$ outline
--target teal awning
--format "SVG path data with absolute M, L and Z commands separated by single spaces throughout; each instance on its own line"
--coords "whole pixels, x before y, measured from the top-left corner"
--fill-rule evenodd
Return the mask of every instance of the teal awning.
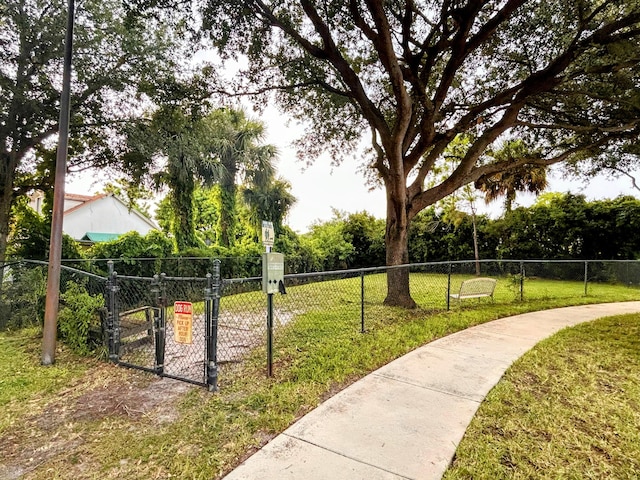
M 90 232 L 86 232 L 84 236 L 80 239 L 84 241 L 100 242 L 104 242 L 114 240 L 121 236 L 121 234 L 110 233 Z

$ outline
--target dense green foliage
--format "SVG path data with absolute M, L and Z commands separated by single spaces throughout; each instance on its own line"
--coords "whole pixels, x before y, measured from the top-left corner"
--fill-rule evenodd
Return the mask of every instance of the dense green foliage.
M 119 163 L 118 143 L 122 126 L 138 114 L 142 105 L 148 105 L 148 92 L 154 89 L 159 79 L 183 70 L 184 46 L 187 33 L 180 14 L 133 17 L 121 2 L 112 0 L 78 2 L 75 16 L 70 137 L 68 169 L 72 171 L 95 167 L 103 172 L 111 167 L 122 169 L 128 167 Z M 35 188 L 49 190 L 54 182 L 55 136 L 58 131 L 62 63 L 67 15 L 66 2 L 46 2 L 35 0 L 6 0 L 0 8 L 1 42 L 0 55 L 0 261 L 4 260 L 12 206 L 16 200 Z
M 44 315 L 46 291 L 46 266 L 39 265 L 32 268 L 11 268 L 5 272 L 5 276 L 0 293 L 0 330 L 17 330 L 27 327 L 40 326 Z
M 640 258 L 640 239 L 637 234 L 640 223 L 640 201 L 632 197 L 620 197 L 613 200 L 586 201 L 584 196 L 567 194 L 548 194 L 542 196 L 534 206 L 528 209 L 520 208 L 493 223 L 493 235 L 500 243 L 496 250 L 497 258 L 590 259 L 631 259 Z
M 608 260 L 640 258 L 640 238 L 635 234 L 640 228 L 640 201 L 632 197 L 621 197 L 611 200 L 587 201 L 583 195 L 561 194 L 544 194 L 531 208 L 519 207 L 495 220 L 483 215 L 475 216 L 480 259 L 573 259 Z M 161 202 L 159 222 L 163 231 L 152 231 L 144 237 L 132 231 L 111 242 L 98 243 L 81 253 L 70 238 L 65 243 L 65 258 L 79 258 L 94 259 L 90 264 L 93 272 L 103 275 L 107 274 L 107 264 L 100 259 L 115 259 L 118 274 L 151 276 L 164 271 L 172 275 L 201 276 L 211 271 L 211 258 L 221 258 L 224 277 L 252 277 L 261 275 L 261 255 L 265 250 L 256 235 L 248 207 L 240 203 L 236 229 L 239 234 L 231 247 L 216 243 L 215 224 L 218 208 L 213 194 L 208 189 L 197 189 L 194 204 L 194 219 L 201 245 L 176 252 L 170 233 L 171 211 L 168 202 Z M 274 249 L 285 254 L 288 273 L 297 273 L 382 266 L 385 262 L 384 242 L 385 228 L 384 221 L 364 212 L 348 214 L 336 211 L 330 221 L 314 223 L 307 234 L 299 234 L 283 225 L 277 235 Z M 472 215 L 458 210 L 454 212 L 429 208 L 419 214 L 411 225 L 409 241 L 409 259 L 413 263 L 455 260 L 469 260 L 474 259 Z M 11 246 L 13 252 L 22 258 L 41 259 L 48 243 L 48 223 L 26 207 L 17 216 L 16 235 Z M 82 263 L 68 263 L 83 268 Z
M 520 207 L 495 220 L 482 215 L 476 217 L 480 259 L 640 259 L 640 239 L 635 233 L 640 227 L 640 201 L 631 197 L 621 197 L 611 200 L 587 201 L 582 195 L 562 194 L 545 194 L 530 208 Z M 247 207 L 239 204 L 238 231 L 243 233 L 230 248 L 216 243 L 214 219 L 217 211 L 213 195 L 205 189 L 196 189 L 195 220 L 201 240 L 201 246 L 175 252 L 173 243 L 167 230 L 172 215 L 161 216 L 160 224 L 165 232 L 152 231 L 144 237 L 132 231 L 113 241 L 96 244 L 81 255 L 86 259 L 115 259 L 119 274 L 150 276 L 165 271 L 177 275 L 203 275 L 211 270 L 210 258 L 221 258 L 224 277 L 242 277 L 261 276 L 260 257 L 264 249 L 254 233 Z M 291 273 L 384 266 L 384 221 L 364 212 L 348 214 L 335 211 L 333 220 L 313 224 L 308 234 L 297 234 L 285 225 L 277 235 L 275 250 L 286 254 L 287 271 Z M 474 259 L 472 215 L 459 211 L 454 215 L 430 207 L 417 216 L 410 229 L 409 254 L 412 263 L 454 260 Z M 24 258 L 41 258 L 35 253 L 45 246 L 45 222 L 28 209 L 18 216 L 24 224 L 17 229 L 26 235 L 15 237 L 14 251 L 25 253 Z M 66 257 L 79 258 L 80 254 L 69 240 Z M 106 263 L 94 263 L 93 271 L 104 275 L 107 271 Z M 205 260 L 185 260 L 194 256 Z M 160 212 L 169 205 L 163 201 Z
M 12 212 L 13 220 L 7 252 L 12 258 L 18 258 L 40 260 L 47 260 L 50 242 L 51 222 L 51 217 L 39 214 L 27 205 L 24 198 L 15 204 Z M 62 235 L 62 250 L 61 254 L 63 259 L 81 258 L 79 245 L 69 235 Z
M 634 233 L 640 224 L 640 201 L 632 197 L 621 197 L 611 200 L 587 201 L 583 195 L 561 194 L 545 194 L 530 208 L 519 207 L 495 221 L 483 216 L 478 218 L 478 238 L 481 258 L 512 259 L 640 259 L 640 241 Z M 412 261 L 457 260 L 472 258 L 473 253 L 471 215 L 465 215 L 457 227 L 447 222 L 431 208 L 418 215 L 410 231 L 410 254 Z
M 102 344 L 100 309 L 104 309 L 104 299 L 102 295 L 90 295 L 82 285 L 70 281 L 66 286 L 66 290 L 61 296 L 62 307 L 59 312 L 57 325 L 59 336 L 74 351 L 79 354 L 88 354 L 98 346 Z

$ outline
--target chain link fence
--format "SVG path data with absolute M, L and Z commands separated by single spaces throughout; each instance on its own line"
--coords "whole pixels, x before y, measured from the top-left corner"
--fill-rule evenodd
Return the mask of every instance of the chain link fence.
M 39 325 L 43 323 L 47 283 L 48 267 L 48 262 L 29 260 L 19 260 L 6 263 L 0 267 L 0 331 L 9 329 L 14 330 Z M 60 273 L 60 297 L 61 307 L 65 305 L 65 293 L 72 284 L 78 285 L 90 295 L 95 296 L 101 296 L 105 293 L 106 278 L 86 271 L 62 265 Z M 97 322 L 92 327 L 99 330 L 101 323 Z
M 387 279 L 397 268 L 408 272 L 411 297 L 425 314 L 458 309 L 477 308 L 492 299 L 473 299 L 452 303 L 450 294 L 459 292 L 462 281 L 479 277 L 497 279 L 492 301 L 496 304 L 533 301 L 548 301 L 588 296 L 610 300 L 621 287 L 628 289 L 627 298 L 640 298 L 640 261 L 556 261 L 494 260 L 421 263 L 398 267 L 386 267 L 285 275 L 286 295 L 275 294 L 272 298 L 272 322 L 267 321 L 267 297 L 262 291 L 262 277 L 224 278 L 224 261 L 219 264 L 221 288 L 213 288 L 216 278 L 206 274 L 215 271 L 216 263 L 213 259 L 176 260 L 130 261 L 124 259 L 117 262 L 87 261 L 67 262 L 62 268 L 61 291 L 71 282 L 82 284 L 90 294 L 103 296 L 105 305 L 98 322 L 112 359 L 123 364 L 203 385 L 212 385 L 218 367 L 240 363 L 251 355 L 266 355 L 271 333 L 274 349 L 303 350 L 312 342 L 320 342 L 328 336 L 349 339 L 376 328 L 387 318 L 384 301 L 388 294 Z M 0 295 L 0 328 L 18 328 L 40 324 L 44 308 L 47 268 L 46 263 L 22 261 L 5 264 Z M 189 303 L 191 308 L 192 336 L 190 343 L 180 343 L 175 330 L 178 323 L 176 302 Z M 172 266 L 180 273 L 193 273 L 198 275 L 178 275 L 169 269 L 162 275 L 159 268 Z M 249 266 L 257 259 L 237 261 Z

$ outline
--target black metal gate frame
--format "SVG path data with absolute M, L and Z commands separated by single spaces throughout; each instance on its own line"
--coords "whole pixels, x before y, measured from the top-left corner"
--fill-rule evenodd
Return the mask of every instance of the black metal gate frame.
M 165 361 L 167 304 L 165 274 L 155 275 L 152 284 L 152 290 L 155 303 L 153 309 L 153 329 L 155 352 L 155 366 L 151 368 L 126 362 L 120 360 L 121 332 L 120 318 L 118 304 L 118 295 L 120 290 L 117 273 L 114 269 L 113 262 L 109 261 L 109 273 L 106 289 L 106 304 L 107 308 L 106 323 L 106 332 L 109 360 L 121 366 L 150 372 L 162 377 L 170 378 L 206 387 L 212 392 L 217 390 L 218 376 L 217 353 L 218 321 L 221 290 L 220 260 L 215 259 L 213 265 L 213 274 L 206 274 L 207 285 L 204 290 L 205 338 L 204 369 L 202 382 L 179 376 L 166 373 L 164 366 Z

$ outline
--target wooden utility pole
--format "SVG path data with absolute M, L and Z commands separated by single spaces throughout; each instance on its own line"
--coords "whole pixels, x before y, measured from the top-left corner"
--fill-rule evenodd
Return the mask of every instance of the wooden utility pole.
M 40 362 L 44 365 L 52 365 L 55 361 L 55 355 L 57 332 L 57 321 L 60 285 L 60 279 L 62 242 L 66 165 L 67 161 L 70 115 L 70 87 L 72 56 L 72 49 L 75 5 L 74 0 L 68 0 L 68 10 L 63 71 L 63 80 L 59 121 L 59 139 L 56 162 L 52 222 L 51 229 L 48 274 L 43 335 L 42 358 Z

